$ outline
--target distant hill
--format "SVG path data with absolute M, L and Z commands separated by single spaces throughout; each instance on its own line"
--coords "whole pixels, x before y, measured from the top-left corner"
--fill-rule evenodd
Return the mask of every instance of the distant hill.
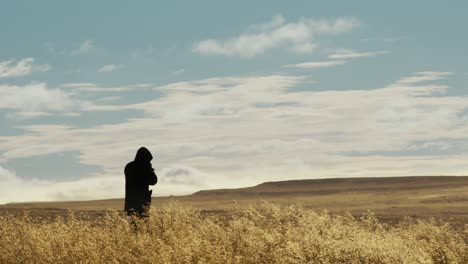
M 315 179 L 266 182 L 253 187 L 233 189 L 202 190 L 188 196 L 153 197 L 153 206 L 160 206 L 173 200 L 207 211 L 222 211 L 229 210 L 236 206 L 245 206 L 263 200 L 284 204 L 292 204 L 301 203 L 304 207 L 316 210 L 327 210 L 333 212 L 340 212 L 349 211 L 355 214 L 359 214 L 369 209 L 384 217 L 391 218 L 399 218 L 406 215 L 426 217 L 430 216 L 443 217 L 449 217 L 468 221 L 468 176 L 415 176 L 411 177 L 354 178 Z M 45 214 L 62 212 L 69 209 L 81 211 L 99 211 L 110 209 L 122 210 L 123 204 L 123 199 L 110 199 L 90 201 L 23 203 L 0 205 L 0 210 L 16 211 L 26 209 Z
M 351 193 L 363 193 L 396 192 L 422 190 L 441 189 L 449 189 L 464 186 L 468 187 L 468 176 L 413 176 L 411 177 L 392 177 L 370 178 L 342 178 L 320 179 L 295 180 L 272 182 L 266 182 L 253 187 L 233 189 L 204 190 L 194 193 L 193 196 L 223 196 L 227 195 L 234 196 L 263 196 L 267 197 L 281 195 L 279 196 L 323 195 L 327 195 Z

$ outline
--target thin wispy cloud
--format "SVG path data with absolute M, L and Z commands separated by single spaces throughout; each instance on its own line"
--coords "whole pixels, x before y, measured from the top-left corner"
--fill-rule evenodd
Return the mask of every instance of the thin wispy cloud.
M 87 39 L 89 40 L 85 40 L 77 49 L 71 51 L 71 55 L 75 55 L 86 54 L 94 52 L 97 50 L 95 46 L 95 44 L 93 40 Z
M 140 84 L 136 84 L 131 87 L 140 88 L 149 88 L 154 86 L 154 84 L 150 83 L 138 83 Z
M 99 87 L 95 86 L 97 87 L 82 87 L 78 88 L 79 91 L 92 92 L 120 92 L 132 90 L 128 87 Z
M 94 87 L 97 85 L 93 83 L 65 83 L 61 85 L 63 86 L 62 87 L 76 88 L 85 87 Z
M 98 72 L 103 73 L 112 72 L 122 68 L 124 67 L 122 65 L 112 64 L 107 64 L 109 65 L 105 65 L 98 70 Z
M 67 88 L 71 88 L 76 91 L 91 92 L 117 92 L 128 91 L 132 89 L 132 87 L 131 86 L 123 87 L 103 87 L 93 83 L 65 83 L 61 85 L 63 86 L 61 87 Z
M 185 69 L 177 69 L 179 70 L 174 70 L 176 71 L 171 72 L 171 76 L 175 76 L 183 74 L 185 71 Z
M 109 96 L 105 97 L 98 99 L 100 101 L 115 101 L 121 99 L 121 97 L 119 96 Z
M 0 62 L 0 78 L 8 78 L 25 76 L 30 74 L 34 72 L 43 72 L 48 71 L 52 68 L 48 64 L 38 65 L 34 64 L 34 58 L 25 58 L 16 62 L 13 60 L 4 61 Z
M 155 53 L 155 48 L 151 45 L 149 45 L 143 48 L 138 48 L 131 52 L 131 55 L 133 59 L 144 59 L 150 57 L 152 57 Z
M 346 63 L 346 61 L 342 60 L 334 60 L 330 61 L 325 61 L 305 62 L 296 64 L 284 65 L 283 67 L 295 68 L 310 69 L 327 68 L 334 67 L 340 65 L 342 65 Z
M 390 52 L 388 51 L 383 51 L 363 52 L 347 51 L 344 51 L 335 53 L 329 55 L 328 58 L 333 59 L 352 59 L 357 58 L 374 57 L 380 55 L 388 54 Z
M 317 45 L 316 38 L 320 35 L 333 34 L 337 34 L 351 31 L 359 25 L 359 21 L 355 18 L 320 19 L 320 20 L 306 18 L 302 18 L 294 22 L 287 22 L 283 16 L 277 15 L 269 22 L 264 24 L 252 25 L 244 32 L 237 36 L 223 40 L 213 39 L 208 39 L 197 42 L 193 48 L 194 52 L 205 55 L 216 55 L 246 57 L 249 58 L 262 54 L 271 49 L 279 47 L 283 47 L 291 51 L 298 53 L 309 53 L 313 52 Z
M 397 81 L 396 84 L 402 85 L 406 84 L 407 85 L 417 84 L 423 82 L 433 81 L 443 79 L 447 77 L 448 75 L 452 75 L 454 73 L 448 72 L 439 72 L 429 71 L 426 71 L 422 72 L 418 72 L 414 74 L 415 75 L 409 77 L 403 78 Z
M 394 43 L 402 41 L 408 39 L 408 37 L 404 36 L 393 36 L 395 37 L 390 36 L 388 37 L 377 37 L 361 38 L 360 41 L 367 42 L 371 42 L 371 41 L 375 42 Z
M 15 120 L 22 120 L 35 118 L 40 117 L 49 116 L 52 114 L 49 112 L 42 112 L 38 111 L 36 112 L 19 112 L 7 113 L 6 116 L 7 118 Z

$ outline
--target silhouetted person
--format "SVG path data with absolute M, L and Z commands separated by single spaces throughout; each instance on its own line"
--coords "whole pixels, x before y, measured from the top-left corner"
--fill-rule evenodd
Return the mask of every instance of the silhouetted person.
M 151 163 L 153 157 L 148 149 L 141 147 L 137 152 L 134 161 L 129 162 L 124 169 L 126 182 L 125 185 L 125 210 L 128 215 L 135 215 L 141 217 L 147 216 L 147 212 L 151 203 L 151 197 L 152 191 L 149 190 L 149 185 L 155 185 L 158 180 Z

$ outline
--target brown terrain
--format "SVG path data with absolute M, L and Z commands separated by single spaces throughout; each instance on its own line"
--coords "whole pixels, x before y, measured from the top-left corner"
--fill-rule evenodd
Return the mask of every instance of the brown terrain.
M 359 215 L 369 210 L 373 211 L 381 220 L 392 222 L 406 216 L 422 218 L 434 217 L 457 223 L 468 223 L 468 176 L 420 176 L 416 177 L 357 178 L 346 178 L 295 180 L 263 183 L 253 187 L 234 189 L 203 190 L 190 195 L 183 196 L 153 197 L 153 206 L 159 206 L 172 201 L 177 201 L 185 205 L 189 205 L 208 213 L 222 213 L 230 210 L 235 207 L 244 207 L 259 201 L 266 201 L 282 204 L 302 204 L 305 208 L 315 210 L 327 210 L 333 213 L 342 213 L 348 211 L 355 215 Z M 0 214 L 7 212 L 14 213 L 21 213 L 26 210 L 33 215 L 51 215 L 64 214 L 69 210 L 84 212 L 99 215 L 110 209 L 123 210 L 123 199 L 110 199 L 108 200 L 57 202 L 15 203 L 0 205 Z

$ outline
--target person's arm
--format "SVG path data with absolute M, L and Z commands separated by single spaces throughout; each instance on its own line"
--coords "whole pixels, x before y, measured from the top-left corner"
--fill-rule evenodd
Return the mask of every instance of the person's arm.
M 150 185 L 155 185 L 157 183 L 158 179 L 156 174 L 155 174 L 154 170 L 150 165 L 150 170 L 147 176 L 147 184 Z

